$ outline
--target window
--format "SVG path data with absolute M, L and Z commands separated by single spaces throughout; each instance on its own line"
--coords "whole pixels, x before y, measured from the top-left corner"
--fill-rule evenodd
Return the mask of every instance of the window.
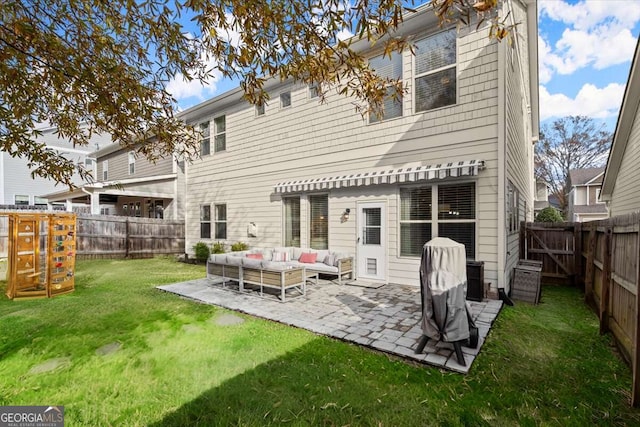
M 369 64 L 379 77 L 393 79 L 402 79 L 402 55 L 397 52 L 392 52 L 390 57 L 387 55 L 380 55 L 369 60 Z M 394 94 L 394 88 L 389 86 L 383 105 L 383 115 L 379 116 L 374 113 L 370 113 L 369 120 L 371 124 L 379 121 L 403 116 L 402 115 L 402 103 L 401 94 Z
M 400 188 L 400 256 L 421 257 L 423 245 L 434 237 L 446 237 L 465 245 L 467 258 L 474 259 L 476 242 L 476 208 L 475 183 L 444 185 L 426 187 Z
M 432 238 L 432 191 L 431 187 L 421 187 L 419 188 L 402 188 L 400 191 L 400 207 L 401 211 L 400 224 L 400 235 L 401 243 L 400 256 L 422 256 L 422 246 Z
M 507 224 L 508 233 L 511 234 L 519 232 L 519 191 L 509 179 L 507 183 L 506 206 L 506 210 Z
M 14 204 L 20 206 L 30 205 L 29 204 L 30 200 L 28 195 L 15 195 L 14 198 Z
M 300 198 L 283 198 L 284 208 L 284 217 L 285 221 L 284 228 L 284 245 L 289 246 L 300 247 L 301 243 L 300 234 L 301 236 L 300 221 Z
M 456 65 L 456 29 L 441 32 L 415 43 L 415 86 L 416 112 L 426 111 L 456 103 L 457 70 Z
M 214 119 L 215 132 L 214 135 L 214 152 L 220 152 L 226 150 L 226 118 L 224 115 Z
M 201 156 L 210 155 L 210 126 L 209 122 L 204 122 L 199 125 L 201 136 Z
M 328 195 L 314 195 L 309 196 L 310 210 L 310 247 L 314 249 L 328 249 Z
M 107 181 L 108 179 L 108 160 L 106 160 L 102 162 L 103 181 Z
M 85 157 L 85 166 L 87 169 L 92 167 L 93 165 L 93 159 L 89 158 L 90 157 Z
M 207 239 L 211 239 L 211 209 L 210 205 L 200 205 L 200 238 Z
M 35 196 L 34 198 L 34 202 L 35 206 L 45 209 L 47 208 L 48 204 L 48 200 L 45 198 Z
M 227 239 L 227 215 L 226 204 L 215 204 L 215 239 Z
M 289 92 L 285 92 L 280 94 L 280 108 L 284 108 L 292 106 L 291 105 L 291 93 Z
M 128 153 L 129 174 L 129 175 L 133 175 L 135 172 L 135 153 L 132 151 Z
M 474 259 L 475 255 L 476 237 L 476 221 L 475 183 L 466 183 L 468 184 L 448 185 L 439 185 L 438 190 L 438 237 L 446 237 L 465 245 L 467 258 Z
M 164 217 L 164 204 L 163 200 L 156 200 L 154 209 L 155 213 L 155 218 L 159 219 L 163 219 Z
M 320 93 L 319 86 L 317 83 L 313 83 L 308 86 L 309 90 L 309 98 L 311 99 L 319 97 Z
M 265 115 L 265 104 L 263 103 L 255 106 L 256 112 L 256 116 L 261 116 Z
M 135 205 L 135 217 L 141 217 L 141 202 L 136 202 Z

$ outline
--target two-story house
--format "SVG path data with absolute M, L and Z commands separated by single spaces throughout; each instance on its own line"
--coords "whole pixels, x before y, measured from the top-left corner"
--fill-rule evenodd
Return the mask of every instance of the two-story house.
M 3 150 L 0 154 L 0 205 L 11 206 L 18 208 L 28 208 L 47 209 L 52 207 L 52 202 L 42 195 L 63 190 L 67 187 L 62 184 L 57 184 L 54 180 L 31 176 L 31 171 L 26 160 L 18 157 L 13 157 Z M 57 128 L 44 124 L 36 128 L 40 133 L 36 141 L 45 144 L 48 150 L 54 151 L 75 163 L 79 163 L 88 170 L 93 170 L 94 165 L 91 158 L 90 153 L 110 143 L 110 135 L 98 134 L 93 134 L 89 146 L 83 147 L 74 146 L 71 142 L 57 135 Z M 75 174 L 72 180 L 75 184 L 81 184 L 82 182 L 79 174 Z
M 64 202 L 69 206 L 76 205 L 75 211 L 97 214 L 172 219 L 183 220 L 186 193 L 185 187 L 184 163 L 169 155 L 154 162 L 150 162 L 146 158 L 138 156 L 135 152 L 124 148 L 117 144 L 112 144 L 91 154 L 95 162 L 95 180 L 70 191 L 64 191 L 45 195 L 51 201 Z M 77 209 L 78 204 L 84 204 L 84 209 Z
M 570 170 L 569 177 L 571 188 L 568 198 L 568 205 L 567 220 L 571 222 L 580 222 L 605 219 L 609 216 L 608 211 L 604 202 L 600 200 L 600 193 L 602 185 L 604 172 L 604 167 Z
M 202 159 L 187 165 L 186 248 L 199 241 L 246 242 L 253 246 L 295 246 L 319 249 L 327 248 L 354 254 L 358 278 L 388 283 L 417 284 L 422 245 L 434 237 L 448 237 L 465 244 L 468 259 L 484 261 L 485 281 L 494 289 L 509 286 L 510 276 L 518 257 L 518 223 L 533 216 L 533 143 L 538 137 L 537 17 L 535 0 L 505 0 L 503 14 L 516 22 L 513 43 L 490 41 L 487 26 L 460 29 L 439 27 L 433 10 L 426 6 L 407 16 L 399 32 L 415 40 L 415 55 L 408 51 L 385 58 L 378 47 L 366 47 L 371 66 L 382 75 L 402 78 L 409 90 L 399 102 L 388 101 L 383 117 L 363 117 L 353 109 L 352 100 L 333 93 L 321 104 L 313 87 L 274 80 L 268 86 L 272 99 L 262 108 L 244 102 L 239 88 L 185 110 L 180 117 L 203 130 Z

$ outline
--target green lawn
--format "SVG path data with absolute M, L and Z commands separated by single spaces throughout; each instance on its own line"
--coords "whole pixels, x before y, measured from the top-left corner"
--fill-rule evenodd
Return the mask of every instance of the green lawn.
M 599 337 L 597 319 L 582 303 L 582 295 L 576 289 L 545 287 L 541 306 L 521 304 L 503 309 L 468 376 L 408 363 L 352 345 L 279 324 L 242 315 L 244 323 L 222 326 L 215 322 L 230 311 L 193 302 L 153 289 L 156 285 L 204 277 L 204 267 L 183 264 L 160 258 L 151 260 L 103 260 L 78 262 L 75 293 L 48 300 L 14 301 L 0 298 L 0 405 L 64 405 L 67 426 L 104 425 L 122 426 L 251 425 L 363 425 L 367 426 L 456 425 L 631 425 L 640 423 L 640 411 L 628 407 L 631 371 L 617 356 L 608 336 Z M 38 365 L 55 358 L 61 365 L 49 372 L 37 372 Z M 106 355 L 95 353 L 109 344 L 122 346 L 118 351 Z

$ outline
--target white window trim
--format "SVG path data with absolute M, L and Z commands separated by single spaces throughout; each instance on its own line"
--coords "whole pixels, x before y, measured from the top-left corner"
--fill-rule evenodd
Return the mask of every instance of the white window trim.
M 405 185 L 399 186 L 397 190 L 397 196 L 396 200 L 398 212 L 396 223 L 396 255 L 398 259 L 410 259 L 414 260 L 420 258 L 420 256 L 401 255 L 401 223 L 407 223 L 411 221 L 401 221 L 401 199 L 400 188 L 417 188 L 430 186 L 432 190 L 432 209 L 430 221 L 415 221 L 422 223 L 430 223 L 432 228 L 432 239 L 439 236 L 439 222 L 454 223 L 475 223 L 475 234 L 474 238 L 475 244 L 474 253 L 477 260 L 479 245 L 479 230 L 478 221 L 479 201 L 478 194 L 479 188 L 477 180 L 456 180 L 454 181 L 447 181 L 435 183 L 426 182 L 421 184 Z M 470 183 L 475 183 L 475 219 L 449 220 L 438 220 L 438 192 L 440 186 L 469 184 Z
M 460 104 L 460 93 L 459 86 L 460 68 L 458 67 L 460 55 L 460 44 L 456 35 L 456 48 L 455 61 L 453 64 L 441 67 L 424 73 L 416 74 L 416 55 L 412 55 L 411 85 L 412 97 L 412 105 L 411 107 L 413 114 L 427 114 L 446 108 L 453 107 Z M 456 68 L 456 79 L 455 102 L 452 104 L 427 110 L 418 112 L 416 106 L 417 98 L 415 81 L 420 77 L 436 73 L 454 67 Z M 427 34 L 416 39 L 417 42 L 437 35 L 438 34 L 453 30 L 450 28 Z M 453 29 L 454 33 L 457 30 Z
M 103 181 L 107 181 L 108 179 L 108 160 L 103 160 L 102 163 L 102 177 Z
M 255 116 L 256 118 L 263 117 L 266 115 L 266 103 L 263 103 L 261 106 L 257 105 L 256 104 L 254 110 L 255 112 Z M 261 114 L 259 108 L 262 107 L 262 112 Z
M 133 151 L 129 151 L 128 154 L 128 163 L 129 167 L 128 169 L 129 175 L 134 175 L 135 173 L 135 152 Z
M 312 197 L 321 196 L 326 196 L 327 200 L 327 247 L 330 248 L 331 246 L 330 238 L 331 226 L 330 228 L 331 221 L 329 221 L 330 217 L 331 207 L 331 198 L 328 192 L 322 192 L 320 193 L 312 193 L 307 195 L 306 200 L 307 217 L 306 220 L 306 229 L 308 240 L 308 247 L 314 250 L 322 250 L 320 249 L 315 249 L 311 248 L 311 238 L 312 240 L 311 225 L 312 216 L 311 199 Z M 301 212 L 302 210 L 302 199 L 301 201 Z M 303 230 L 301 224 L 301 235 Z M 301 215 L 301 222 L 302 220 L 302 213 Z M 302 235 L 301 238 L 302 241 Z
M 213 151 L 210 144 L 210 152 L 217 153 L 227 152 L 227 137 L 226 139 L 227 127 L 226 114 L 222 114 L 215 117 L 213 121 Z M 224 149 L 220 150 L 216 150 L 216 137 L 220 135 L 225 135 L 225 140 Z M 218 132 L 218 130 L 215 121 L 220 118 L 224 118 L 225 126 L 225 130 L 222 132 Z M 211 137 L 210 140 L 211 142 Z
M 383 117 L 376 121 L 371 122 L 371 114 L 369 114 L 366 120 L 366 125 L 377 125 L 395 120 L 401 119 L 407 115 L 407 112 L 405 106 L 407 97 L 405 93 L 401 93 L 400 104 L 401 114 L 398 116 L 389 118 Z M 401 79 L 403 83 L 406 81 L 405 74 L 405 66 L 404 62 L 405 58 L 404 51 L 399 54 L 401 58 L 400 60 L 402 69 L 401 72 Z M 385 55 L 384 51 L 379 51 L 377 54 L 369 56 L 368 59 L 369 60 Z M 386 86 L 390 88 L 390 85 Z
M 205 127 L 208 128 L 209 132 L 208 136 L 206 137 L 201 133 L 200 150 L 200 156 L 206 156 L 211 155 L 211 123 L 210 121 L 206 121 L 198 124 L 198 130 L 201 132 Z M 203 151 L 203 147 L 205 139 L 208 140 L 208 153 L 204 153 Z
M 213 218 L 212 222 L 213 226 L 212 235 L 213 235 L 212 239 L 219 240 L 227 240 L 229 232 L 228 227 L 228 205 L 225 201 L 225 203 L 213 203 Z M 217 237 L 217 223 L 225 223 L 225 237 Z M 217 206 L 225 206 L 225 220 L 218 220 L 218 213 Z
M 199 229 L 199 239 L 211 239 L 212 232 L 211 225 L 213 222 L 211 219 L 211 204 L 205 203 L 203 203 L 198 205 L 198 213 L 199 223 L 198 221 L 199 226 L 198 231 Z M 207 221 L 203 220 L 202 217 L 202 209 L 205 205 L 209 207 L 209 220 Z M 208 223 L 209 225 L 209 237 L 202 237 L 202 224 L 204 223 Z

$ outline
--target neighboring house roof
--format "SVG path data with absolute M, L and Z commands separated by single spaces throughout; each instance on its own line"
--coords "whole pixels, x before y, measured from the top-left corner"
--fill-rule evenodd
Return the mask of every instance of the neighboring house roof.
M 604 167 L 593 167 L 595 168 L 575 169 L 570 171 L 569 173 L 572 186 L 578 186 L 601 183 L 602 179 L 605 169 Z
M 607 214 L 608 212 L 605 204 L 595 204 L 591 205 L 575 205 L 573 208 L 573 214 L 591 214 L 598 213 Z
M 635 52 L 630 69 L 629 75 L 613 138 L 611 147 L 608 158 L 602 187 L 601 200 L 611 200 L 611 199 L 624 153 L 629 142 L 629 138 L 640 101 L 640 76 L 639 63 L 640 39 L 636 45 Z

